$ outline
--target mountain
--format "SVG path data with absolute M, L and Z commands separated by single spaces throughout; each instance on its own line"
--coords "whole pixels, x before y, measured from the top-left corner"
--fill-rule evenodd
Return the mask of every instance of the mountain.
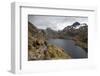
M 87 26 L 89 26 L 85 23 L 80 24 L 79 22 L 75 22 L 75 23 L 73 23 L 73 24 L 64 28 L 62 31 L 62 33 L 66 33 L 67 35 L 73 36 L 79 33 L 79 31 L 82 28 L 84 29 L 82 31 L 84 31 L 87 30 Z M 86 27 L 85 27 L 86 26 Z M 84 28 L 83 28 L 84 27 Z
M 62 32 L 63 33 L 68 36 L 72 37 L 76 35 L 77 34 L 77 30 L 74 28 L 77 28 L 72 26 L 72 25 L 70 26 L 68 26 L 63 29 Z
M 53 38 L 57 38 L 58 36 L 58 32 L 51 29 L 52 28 L 47 28 L 45 31 L 47 39 Z
M 80 25 L 80 23 L 78 22 L 76 22 L 71 25 L 74 27 L 76 27 Z
M 76 45 L 81 47 L 82 48 L 87 52 L 88 52 L 88 25 L 86 23 L 82 23 L 76 22 L 71 25 L 64 28 L 61 32 L 66 40 L 66 37 L 70 37 L 68 38 L 74 40 Z

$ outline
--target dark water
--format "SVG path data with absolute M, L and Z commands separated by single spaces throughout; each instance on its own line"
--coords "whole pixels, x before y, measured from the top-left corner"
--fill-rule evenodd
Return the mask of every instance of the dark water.
M 75 42 L 72 40 L 58 39 L 51 39 L 47 41 L 51 44 L 53 44 L 63 48 L 64 50 L 70 54 L 72 58 L 87 58 L 87 53 L 80 47 L 75 45 Z

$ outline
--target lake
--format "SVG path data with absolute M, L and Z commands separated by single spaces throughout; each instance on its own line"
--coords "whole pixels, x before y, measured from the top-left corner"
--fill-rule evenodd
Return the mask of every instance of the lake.
M 64 52 L 68 52 L 71 56 L 73 58 L 87 58 L 87 52 L 86 54 L 85 50 L 78 46 L 76 46 L 74 41 L 72 40 L 58 39 L 50 39 L 49 38 L 48 43 L 53 44 L 62 48 L 66 51 Z

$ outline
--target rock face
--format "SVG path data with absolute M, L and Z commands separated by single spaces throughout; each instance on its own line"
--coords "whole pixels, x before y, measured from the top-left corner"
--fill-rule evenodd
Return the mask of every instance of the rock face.
M 68 59 L 72 57 L 67 53 L 64 52 L 64 49 L 61 48 L 57 46 L 47 43 L 47 40 L 46 35 L 44 31 L 37 28 L 32 24 L 29 22 L 28 23 L 28 60 L 42 60 L 57 59 Z

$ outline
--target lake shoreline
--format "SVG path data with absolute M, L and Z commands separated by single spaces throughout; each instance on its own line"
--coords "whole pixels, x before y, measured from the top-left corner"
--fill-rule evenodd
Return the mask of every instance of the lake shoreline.
M 81 46 L 76 45 L 75 41 L 71 39 L 50 39 L 49 38 L 48 43 L 58 46 L 62 48 L 66 51 L 67 49 L 67 51 L 71 56 L 73 58 L 87 58 L 87 54 L 85 50 L 80 47 Z M 65 42 L 66 42 L 66 43 L 65 44 Z M 75 53 L 75 51 L 76 51 L 76 52 Z M 83 53 L 83 54 L 82 55 L 82 53 Z

